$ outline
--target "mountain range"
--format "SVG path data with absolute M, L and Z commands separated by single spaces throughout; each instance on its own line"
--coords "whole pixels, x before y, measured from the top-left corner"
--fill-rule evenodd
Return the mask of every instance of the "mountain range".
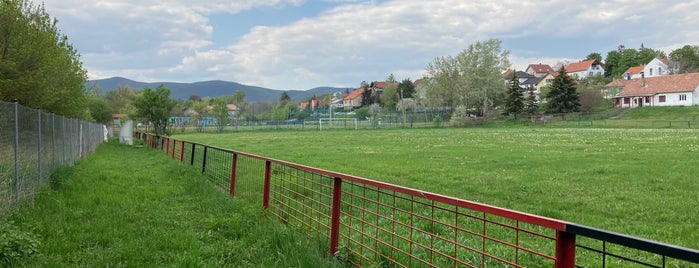
M 93 80 L 88 81 L 87 87 L 97 86 L 105 92 L 115 90 L 120 86 L 126 86 L 136 90 L 142 89 L 146 87 L 154 89 L 162 84 L 171 91 L 170 98 L 184 100 L 195 94 L 200 97 L 217 97 L 234 94 L 238 90 L 243 91 L 246 95 L 248 102 L 272 102 L 280 99 L 283 90 L 279 90 L 241 84 L 236 82 L 224 81 L 219 80 L 188 83 L 166 82 L 140 82 L 121 77 L 112 77 L 112 78 Z M 324 87 L 318 87 L 306 90 L 286 90 L 287 94 L 295 101 L 300 101 L 313 96 L 320 96 L 326 93 L 344 92 L 354 90 L 350 88 Z

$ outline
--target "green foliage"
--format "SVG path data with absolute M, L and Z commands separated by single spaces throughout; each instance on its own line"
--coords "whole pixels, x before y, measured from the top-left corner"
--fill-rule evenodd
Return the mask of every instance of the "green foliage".
M 291 101 L 291 99 L 287 92 L 285 91 L 283 91 L 280 97 L 280 103 L 283 103 Z
M 226 124 L 230 123 L 231 119 L 228 110 L 226 101 L 224 99 L 218 98 L 219 99 L 214 99 L 214 103 L 213 108 L 211 112 L 214 118 L 216 118 L 218 123 L 217 128 L 218 132 L 222 132 Z
M 553 81 L 550 85 L 550 90 L 545 97 L 548 101 L 546 108 L 547 113 L 566 113 L 579 111 L 580 107 L 580 102 L 579 95 L 576 89 L 576 82 L 565 72 L 565 68 L 561 67 L 558 71 L 559 75 L 555 77 Z
M 38 254 L 41 243 L 39 237 L 28 230 L 24 230 L 18 226 L 12 221 L 0 222 L 0 267 L 18 267 L 31 258 Z
M 598 62 L 602 62 L 603 60 L 602 55 L 600 53 L 594 52 L 587 55 L 586 60 L 597 60 Z
M 295 102 L 289 101 L 285 102 L 282 102 L 276 105 L 273 110 L 272 113 L 272 120 L 277 121 L 283 121 L 291 119 L 299 110 L 300 109 L 298 105 Z
M 135 108 L 133 106 L 133 101 L 139 96 L 139 92 L 133 90 L 127 86 L 118 86 L 116 90 L 107 91 L 104 96 L 104 98 L 111 106 L 112 113 L 117 114 L 132 114 L 135 112 Z
M 359 108 L 356 110 L 355 111 L 357 118 L 368 118 L 369 116 L 369 106 L 364 106 L 360 108 Z
M 0 4 L 0 68 L 0 99 L 11 103 L 15 98 L 24 106 L 39 108 L 46 111 L 68 116 L 88 119 L 90 117 L 86 102 L 84 89 L 87 78 L 86 72 L 83 68 L 77 50 L 68 42 L 68 38 L 60 33 L 56 26 L 56 20 L 51 18 L 42 5 L 34 7 L 29 0 L 2 0 Z
M 699 46 L 694 45 L 694 46 L 686 45 L 682 47 L 674 50 L 670 54 L 670 58 L 672 61 L 671 65 L 671 70 L 675 73 L 688 73 L 695 72 L 699 71 Z
M 393 82 L 389 83 L 387 81 L 386 86 L 380 96 L 381 104 L 382 104 L 387 108 L 393 110 L 396 108 L 396 105 L 399 98 L 398 88 L 398 84 Z
M 621 77 L 630 67 L 643 65 L 648 63 L 655 58 L 665 58 L 666 56 L 664 52 L 648 48 L 640 49 L 626 49 L 623 45 L 617 50 L 608 51 L 605 61 L 605 76 L 614 78 Z
M 502 50 L 500 40 L 490 39 L 484 42 L 479 41 L 471 45 L 455 57 L 439 57 L 429 64 L 426 70 L 430 79 L 427 85 L 427 98 L 431 99 L 429 104 L 434 108 L 445 108 L 449 117 L 453 108 L 463 106 L 468 109 L 474 109 L 480 114 L 485 114 L 502 103 L 507 89 L 502 81 L 501 71 L 509 67 L 509 51 Z
M 521 89 L 518 77 L 517 77 L 515 72 L 510 80 L 508 84 L 508 94 L 505 102 L 505 106 L 503 114 L 508 115 L 513 115 L 514 119 L 517 119 L 517 114 L 523 112 L 525 107 L 524 104 L 524 98 Z
M 414 87 L 413 81 L 412 81 L 408 78 L 402 80 L 398 86 L 398 92 L 400 97 L 404 99 L 409 98 L 413 98 L 416 92 L 415 85 Z
M 154 90 L 149 88 L 145 88 L 141 91 L 141 95 L 134 100 L 133 104 L 136 110 L 135 117 L 151 123 L 153 126 L 153 130 L 156 135 L 165 134 L 170 113 L 170 112 L 177 102 L 171 99 L 170 98 L 170 90 L 161 85 Z
M 524 111 L 528 114 L 530 115 L 534 114 L 538 111 L 539 107 L 538 101 L 536 95 L 534 91 L 534 87 L 530 87 L 528 91 L 528 94 L 525 99 Z
M 95 122 L 104 124 L 108 124 L 113 118 L 112 110 L 107 101 L 100 97 L 95 96 L 91 96 L 87 98 L 88 107 L 92 118 Z

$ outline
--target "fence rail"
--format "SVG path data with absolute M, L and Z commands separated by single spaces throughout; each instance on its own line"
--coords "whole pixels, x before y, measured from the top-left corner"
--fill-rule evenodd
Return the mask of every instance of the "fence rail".
M 40 187 L 46 182 L 55 168 L 62 165 L 70 165 L 88 153 L 94 151 L 103 140 L 104 132 L 103 125 L 65 117 L 22 106 L 17 102 L 12 103 L 0 102 L 0 215 L 4 214 L 13 204 L 32 198 Z
M 553 219 L 349 175 L 207 145 L 137 132 L 134 137 L 142 139 L 151 147 L 159 149 L 175 160 L 197 167 L 217 185 L 235 197 L 261 203 L 268 213 L 283 223 L 312 235 L 327 238 L 329 253 L 356 266 L 376 265 L 396 267 L 636 267 L 695 267 L 699 262 L 699 251 L 661 243 Z

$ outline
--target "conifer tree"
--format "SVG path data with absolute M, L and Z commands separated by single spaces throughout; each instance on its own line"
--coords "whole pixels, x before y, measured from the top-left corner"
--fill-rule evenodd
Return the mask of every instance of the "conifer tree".
M 513 75 L 508 84 L 508 93 L 506 101 L 505 106 L 504 114 L 509 115 L 513 115 L 515 120 L 517 118 L 517 114 L 524 111 L 524 99 L 523 95 L 521 91 L 520 84 L 515 72 L 513 72 Z
M 535 91 L 534 87 L 530 87 L 528 91 L 528 95 L 525 99 L 525 112 L 530 115 L 532 115 L 536 113 L 538 109 L 539 106 L 537 98 L 534 91 Z
M 576 86 L 575 80 L 566 73 L 565 69 L 562 65 L 558 71 L 559 75 L 555 77 L 550 87 L 550 92 L 545 96 L 548 101 L 546 108 L 547 113 L 561 113 L 578 112 L 580 109 L 580 98 Z

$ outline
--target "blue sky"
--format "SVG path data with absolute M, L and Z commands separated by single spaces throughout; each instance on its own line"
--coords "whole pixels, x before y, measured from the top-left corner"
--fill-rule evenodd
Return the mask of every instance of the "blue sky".
M 476 41 L 497 38 L 501 40 L 503 47 L 511 52 L 512 68 L 522 69 L 531 63 L 544 63 L 553 65 L 580 60 L 593 51 L 605 54 L 623 43 L 628 48 L 647 47 L 668 52 L 686 44 L 699 45 L 699 1 L 567 1 L 563 0 L 541 1 L 520 0 L 482 1 L 445 0 L 439 1 L 409 0 L 387 1 L 333 0 L 308 1 L 300 0 L 193 0 L 108 0 L 94 1 L 72 0 L 45 0 L 46 12 L 59 20 L 58 27 L 78 50 L 91 79 L 119 76 L 146 82 L 192 82 L 210 80 L 223 80 L 283 90 L 308 89 L 319 86 L 356 87 L 363 81 L 383 80 L 391 73 L 398 79 L 421 77 L 426 66 L 438 56 L 454 56 Z

